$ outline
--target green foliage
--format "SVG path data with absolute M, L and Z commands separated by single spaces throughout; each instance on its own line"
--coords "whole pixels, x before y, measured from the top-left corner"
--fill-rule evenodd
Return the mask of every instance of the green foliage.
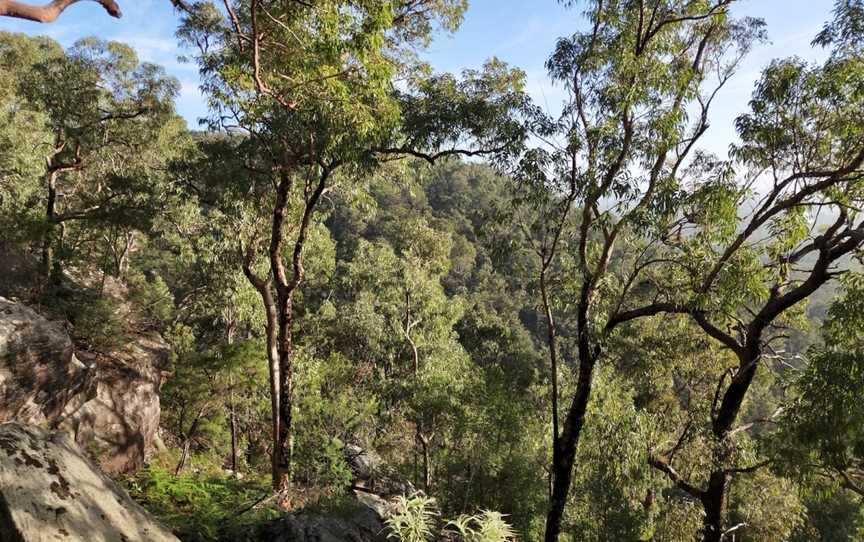
M 129 292 L 128 298 L 133 305 L 136 312 L 138 324 L 146 328 L 159 329 L 163 328 L 174 319 L 175 307 L 173 296 L 169 288 L 162 278 L 157 276 L 150 280 L 141 275 L 132 275 L 127 281 Z
M 814 260 L 860 237 L 862 128 L 864 85 L 862 1 L 841 0 L 815 43 L 831 50 L 823 65 L 780 59 L 766 67 L 736 128 L 741 139 L 726 161 L 698 151 L 695 143 L 707 127 L 707 99 L 731 77 L 744 54 L 765 38 L 763 25 L 701 0 L 658 0 L 647 31 L 643 2 L 587 2 L 589 29 L 558 41 L 546 68 L 572 99 L 557 120 L 544 115 L 524 97 L 525 74 L 495 59 L 459 75 L 434 74 L 416 56 L 438 30 L 454 31 L 462 20 L 466 0 L 268 2 L 233 0 L 225 4 L 193 2 L 179 35 L 195 52 L 211 112 L 209 132 L 191 134 L 173 111 L 178 83 L 119 43 L 86 38 L 65 51 L 53 40 L 0 32 L 0 242 L 27 261 L 43 250 L 61 272 L 52 288 L 33 289 L 48 314 L 68 323 L 77 348 L 109 353 L 140 333 L 159 332 L 175 350 L 161 394 L 161 434 L 171 450 L 130 480 L 130 491 L 186 540 L 238 540 L 247 526 L 277 513 L 265 507 L 236 515 L 266 492 L 272 437 L 266 322 L 260 295 L 243 271 L 273 281 L 270 257 L 292 261 L 294 245 L 268 255 L 274 209 L 285 214 L 285 240 L 292 241 L 308 210 L 308 230 L 299 243 L 306 275 L 291 300 L 294 453 L 292 506 L 322 506 L 341 500 L 356 481 L 345 452 L 356 447 L 380 454 L 388 484 L 422 486 L 424 458 L 430 471 L 426 492 L 396 499 L 387 535 L 402 542 L 539 540 L 548 509 L 552 406 L 550 354 L 538 279 L 542 269 L 557 327 L 559 414 L 566 412 L 580 379 L 578 368 L 587 343 L 594 373 L 562 530 L 575 540 L 691 540 L 702 529 L 702 504 L 695 496 L 713 473 L 727 473 L 723 520 L 741 540 L 856 540 L 863 536 L 859 495 L 864 493 L 864 277 L 853 271 L 842 276 L 840 297 L 827 289 L 808 307 L 802 301 L 764 319 L 760 309 L 803 284 Z M 739 362 L 745 346 L 759 350 L 732 428 L 718 437 L 715 427 L 726 389 L 749 378 Z M 792 327 L 787 346 L 807 356 L 787 360 L 766 347 L 782 341 Z M 650 317 L 617 327 L 616 314 L 645 307 Z M 820 345 L 800 330 L 825 315 Z M 673 463 L 678 481 L 649 465 L 649 456 Z M 448 157 L 460 153 L 489 158 L 501 170 Z M 310 203 L 318 179 L 326 180 L 320 205 Z M 526 120 L 541 146 L 525 149 Z M 279 209 L 274 184 L 290 186 Z M 52 177 L 60 195 L 50 207 Z
M 69 322 L 71 327 L 71 335 L 76 346 L 85 350 L 104 351 L 121 346 L 125 343 L 128 331 L 124 310 L 115 298 L 87 289 L 58 285 L 48 291 L 45 297 L 46 307 L 61 319 Z
M 247 526 L 275 517 L 277 512 L 266 507 L 249 511 L 240 516 L 238 514 L 261 498 L 261 494 L 266 494 L 268 484 L 266 480 L 244 481 L 218 474 L 197 475 L 189 474 L 175 476 L 166 469 L 152 465 L 140 471 L 125 483 L 131 496 L 146 506 L 148 510 L 167 525 L 185 542 L 210 542 L 224 540 L 237 540 L 249 530 Z
M 386 522 L 388 530 L 388 538 L 392 538 L 400 542 L 427 542 L 434 539 L 434 535 L 437 531 L 438 514 L 435 499 L 418 493 L 408 496 L 397 496 Z
M 374 417 L 379 408 L 378 398 L 373 392 L 373 383 L 369 375 L 364 376 L 351 360 L 337 353 L 332 353 L 327 359 L 319 359 L 301 355 L 298 360 L 297 431 L 295 442 L 295 481 L 311 488 L 315 488 L 323 494 L 340 495 L 352 484 L 353 476 L 347 464 L 344 447 L 350 439 L 367 438 L 371 427 L 375 422 Z
M 458 539 L 464 542 L 509 542 L 515 538 L 515 533 L 504 519 L 503 515 L 497 512 L 485 510 L 475 515 L 462 515 L 455 519 L 448 522 L 447 526 L 456 533 Z
M 452 520 L 445 522 L 443 528 L 439 526 L 439 515 L 436 500 L 419 492 L 408 496 L 397 496 L 391 505 L 386 521 L 388 537 L 399 542 L 424 542 L 443 539 L 461 542 L 509 542 L 515 539 L 516 535 L 501 513 L 485 510 L 473 515 L 462 514 Z

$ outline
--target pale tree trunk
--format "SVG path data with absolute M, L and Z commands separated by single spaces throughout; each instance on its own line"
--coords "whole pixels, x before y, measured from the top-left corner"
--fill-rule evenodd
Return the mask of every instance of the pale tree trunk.
M 265 281 L 255 275 L 251 268 L 251 262 L 254 254 L 251 245 L 246 250 L 243 269 L 248 280 L 259 291 L 266 314 L 266 343 L 268 374 L 270 386 L 271 418 L 271 434 L 273 445 L 271 453 L 271 467 L 272 483 L 274 487 L 279 487 L 280 483 L 278 468 L 278 437 L 280 433 L 280 407 L 279 351 L 277 347 L 276 334 L 278 324 L 276 306 L 271 289 L 272 278 L 268 277 Z
M 231 437 L 231 467 L 232 473 L 236 475 L 237 471 L 237 434 L 236 411 L 235 397 L 234 380 L 232 375 L 229 379 L 229 426 Z M 235 330 L 233 318 L 229 323 L 227 331 L 227 342 L 230 346 L 234 341 L 234 332 Z
M 422 420 L 422 416 L 419 412 L 415 422 L 415 441 L 416 445 L 419 449 L 419 454 L 422 458 L 422 485 L 424 492 L 428 495 L 432 484 L 431 473 L 431 464 L 430 437 L 424 431 Z M 419 323 L 419 320 L 414 320 L 411 309 L 411 297 L 410 292 L 406 289 L 405 296 L 405 311 L 403 332 L 410 348 L 412 357 L 413 377 L 415 381 L 419 380 L 420 361 L 418 348 L 411 334 L 412 329 Z M 415 458 L 417 454 L 417 450 L 415 450 Z
M 57 192 L 56 185 L 59 172 L 55 170 L 49 170 L 46 180 L 47 197 L 45 214 L 46 218 L 46 225 L 42 240 L 41 271 L 42 277 L 46 283 L 51 277 L 54 265 L 54 232 L 56 217 L 56 204 Z

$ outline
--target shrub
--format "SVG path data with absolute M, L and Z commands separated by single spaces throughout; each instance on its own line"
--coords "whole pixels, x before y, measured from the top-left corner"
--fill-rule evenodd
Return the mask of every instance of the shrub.
M 222 540 L 240 540 L 249 525 L 277 516 L 279 512 L 266 508 L 244 511 L 270 490 L 265 480 L 242 481 L 230 476 L 185 474 L 176 477 L 166 468 L 152 465 L 140 471 L 128 481 L 127 487 L 131 495 L 168 526 L 185 542 L 210 542 Z
M 139 325 L 146 329 L 164 330 L 166 324 L 172 320 L 174 316 L 175 308 L 173 295 L 167 285 L 162 278 L 157 276 L 150 281 L 142 275 L 131 275 L 128 281 L 129 299 L 135 312 Z
M 72 289 L 62 286 L 58 286 L 46 293 L 44 304 L 51 313 L 72 323 L 71 335 L 77 347 L 87 350 L 105 350 L 117 347 L 125 342 L 127 329 L 121 314 L 119 303 L 112 298 L 104 296 L 93 290 L 85 289 Z
M 462 515 L 446 523 L 444 529 L 439 531 L 437 527 L 439 514 L 437 510 L 435 499 L 418 492 L 408 497 L 401 496 L 396 499 L 386 522 L 389 537 L 400 542 L 426 542 L 432 540 L 452 540 L 456 542 L 510 542 L 516 537 L 511 526 L 504 520 L 504 516 L 497 512 L 485 510 L 475 515 Z
M 462 542 L 506 542 L 512 540 L 515 534 L 509 524 L 504 520 L 504 516 L 497 512 L 485 510 L 475 515 L 461 515 L 447 524 Z
M 432 539 L 438 516 L 435 499 L 417 492 L 409 497 L 401 496 L 397 497 L 390 516 L 385 522 L 389 531 L 388 536 L 401 542 L 426 542 Z

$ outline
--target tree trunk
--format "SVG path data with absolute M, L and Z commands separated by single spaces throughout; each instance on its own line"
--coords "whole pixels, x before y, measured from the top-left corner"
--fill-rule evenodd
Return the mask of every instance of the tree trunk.
M 293 327 L 293 303 L 292 296 L 290 295 L 280 303 L 278 348 L 279 360 L 279 385 L 280 389 L 279 406 L 279 414 L 280 422 L 278 435 L 274 446 L 277 460 L 275 477 L 278 491 L 287 491 L 290 487 L 293 450 L 292 412 L 293 400 L 293 344 L 291 334 Z
M 556 326 L 548 293 L 546 278 L 546 271 L 544 267 L 540 274 L 540 280 L 541 294 L 547 326 L 547 346 L 549 350 L 550 361 L 551 403 L 552 436 L 553 450 L 553 464 L 555 460 L 555 451 L 556 443 L 559 437 L 559 423 L 558 382 L 557 334 Z M 552 477 L 550 468 L 550 497 L 552 493 L 551 481 Z
M 271 434 L 273 444 L 271 454 L 271 463 L 272 483 L 274 488 L 278 488 L 280 482 L 278 474 L 278 458 L 279 450 L 277 444 L 281 429 L 280 402 L 279 354 L 276 340 L 275 304 L 271 302 L 268 306 L 265 302 L 268 312 L 267 336 L 268 368 L 270 384 L 271 414 Z M 270 322 L 272 309 L 272 322 Z
M 723 395 L 720 407 L 714 416 L 712 430 L 719 450 L 726 449 L 723 442 L 727 437 L 740 412 L 744 399 L 756 373 L 760 356 L 759 340 L 757 336 L 739 354 L 739 368 Z M 725 453 L 721 452 L 718 457 L 719 467 L 711 473 L 707 488 L 700 497 L 704 513 L 703 542 L 720 542 L 723 531 L 723 516 L 725 511 L 727 484 L 730 473 L 722 468 L 726 458 Z
M 185 433 L 181 456 L 175 469 L 175 476 L 179 475 L 187 463 L 190 452 L 192 440 L 197 434 L 200 423 L 200 421 L 206 412 L 207 404 L 199 409 L 190 427 L 189 431 Z
M 544 539 L 545 542 L 557 542 L 560 533 L 564 510 L 566 506 L 572 479 L 573 467 L 579 440 L 585 419 L 585 415 L 591 391 L 594 367 L 596 358 L 592 356 L 580 361 L 579 376 L 575 396 L 565 419 L 562 432 L 553 445 L 552 489 Z
M 236 474 L 237 470 L 237 457 L 238 453 L 237 448 L 237 432 L 236 413 L 234 397 L 233 382 L 233 377 L 230 383 L 231 387 L 230 396 L 230 409 L 229 418 L 231 438 L 231 467 L 232 473 Z
M 720 470 L 711 473 L 707 491 L 703 492 L 700 498 L 704 510 L 703 527 L 703 542 L 720 542 L 723 531 L 723 515 L 725 506 L 727 474 L 724 471 Z
M 422 425 L 418 423 L 416 427 L 416 440 L 419 445 L 422 458 L 422 484 L 424 492 L 428 495 L 432 484 L 431 475 L 431 455 L 429 438 L 422 433 Z
M 271 288 L 272 284 L 272 276 L 265 280 L 257 276 L 252 269 L 252 261 L 255 253 L 251 244 L 247 249 L 244 259 L 243 268 L 244 274 L 259 293 L 265 310 L 266 318 L 265 330 L 266 334 L 266 345 L 268 369 L 268 375 L 270 386 L 271 418 L 271 439 L 273 443 L 270 460 L 271 464 L 272 486 L 276 488 L 280 487 L 280 478 L 278 474 L 278 464 L 279 450 L 277 444 L 281 430 L 280 409 L 280 355 L 278 341 L 279 320 L 276 305 Z
M 544 539 L 545 542 L 557 542 L 572 480 L 572 472 L 581 431 L 584 425 L 586 411 L 592 388 L 594 367 L 601 351 L 600 346 L 592 346 L 589 335 L 589 308 L 594 283 L 588 280 L 581 289 L 577 315 L 579 370 L 575 395 L 565 418 L 561 434 L 553 444 L 553 463 L 552 467 L 553 485 Z
M 182 447 L 181 455 L 175 468 L 174 475 L 179 476 L 182 471 L 185 467 L 189 455 L 191 444 L 191 440 L 187 438 L 184 441 Z
M 41 268 L 42 277 L 46 283 L 51 276 L 54 264 L 54 229 L 56 217 L 56 184 L 58 172 L 54 170 L 50 170 L 47 175 L 46 184 L 47 190 L 46 215 L 46 226 L 42 241 Z

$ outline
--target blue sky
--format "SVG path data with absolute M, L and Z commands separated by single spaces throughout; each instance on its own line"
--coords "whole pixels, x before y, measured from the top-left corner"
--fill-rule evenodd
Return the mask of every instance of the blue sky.
M 463 25 L 455 35 L 440 36 L 427 51 L 426 58 L 439 70 L 453 71 L 480 66 L 488 57 L 495 56 L 522 69 L 527 73 L 528 90 L 539 104 L 552 111 L 557 110 L 562 97 L 561 89 L 552 86 L 546 79 L 543 64 L 558 37 L 571 33 L 583 24 L 579 9 L 564 10 L 555 0 L 469 0 L 471 4 Z M 181 53 L 174 37 L 178 18 L 168 0 L 119 0 L 125 16 L 119 20 L 111 18 L 94 2 L 81 2 L 70 7 L 56 23 L 46 25 L 4 18 L 0 19 L 0 30 L 47 35 L 68 46 L 79 38 L 94 35 L 104 39 L 123 41 L 133 46 L 143 60 L 161 64 L 182 83 L 182 91 L 177 102 L 178 109 L 192 127 L 197 125 L 196 119 L 205 113 L 206 105 L 198 92 L 197 71 L 194 65 L 180 63 L 176 57 Z M 814 60 L 824 57 L 824 52 L 811 49 L 809 43 L 824 22 L 830 18 L 833 0 L 742 0 L 734 9 L 736 14 L 763 18 L 767 23 L 771 43 L 752 52 L 736 77 L 717 100 L 711 127 L 703 144 L 712 151 L 723 153 L 733 139 L 732 121 L 746 106 L 752 86 L 762 68 L 773 58 L 795 55 Z

